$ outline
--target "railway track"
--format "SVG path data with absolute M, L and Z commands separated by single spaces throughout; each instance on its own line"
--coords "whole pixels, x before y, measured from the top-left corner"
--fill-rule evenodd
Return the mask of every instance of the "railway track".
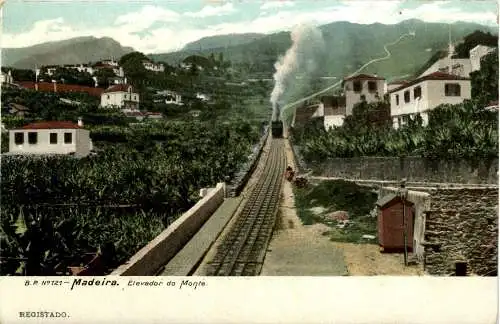
M 282 175 L 286 164 L 283 139 L 272 139 L 270 153 L 266 159 L 263 172 L 252 191 L 248 200 L 229 232 L 223 239 L 211 261 L 207 265 L 207 276 L 255 276 L 260 273 L 269 241 L 275 224 L 283 179 Z

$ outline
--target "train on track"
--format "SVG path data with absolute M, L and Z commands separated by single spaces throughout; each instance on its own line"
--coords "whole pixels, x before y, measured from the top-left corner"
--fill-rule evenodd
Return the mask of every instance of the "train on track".
M 276 120 L 278 121 L 272 121 L 271 125 L 272 137 L 275 138 L 283 138 L 283 129 L 284 129 L 282 121 Z

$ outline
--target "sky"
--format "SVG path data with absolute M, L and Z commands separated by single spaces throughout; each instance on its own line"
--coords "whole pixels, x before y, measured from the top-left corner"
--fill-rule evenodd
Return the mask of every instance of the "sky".
M 124 45 L 145 53 L 161 53 L 179 50 L 188 43 L 207 36 L 236 33 L 263 33 L 267 34 L 291 29 L 296 24 L 306 22 L 317 25 L 321 25 L 337 21 L 346 21 L 363 24 L 379 23 L 394 24 L 407 19 L 415 18 L 428 22 L 449 22 L 462 21 L 473 22 L 491 26 L 497 26 L 498 5 L 495 0 L 415 1 L 400 1 L 396 0 L 382 1 L 353 0 L 347 1 L 317 0 L 297 1 L 275 0 L 237 0 L 231 1 L 213 0 L 67 0 L 6 0 L 3 9 L 3 31 L 1 38 L 1 47 L 25 47 L 49 41 L 62 40 L 80 36 L 111 37 Z

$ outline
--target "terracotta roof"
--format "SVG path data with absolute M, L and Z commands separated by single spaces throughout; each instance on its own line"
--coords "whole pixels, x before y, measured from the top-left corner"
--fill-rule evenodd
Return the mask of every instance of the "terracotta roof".
M 93 96 L 100 96 L 104 90 L 101 88 L 92 87 L 76 85 L 57 83 L 56 88 L 57 92 L 79 92 L 86 93 Z M 38 91 L 47 92 L 54 92 L 54 84 L 47 82 L 38 82 Z M 30 89 L 35 89 L 35 82 L 29 81 L 22 81 L 17 83 L 23 88 Z
M 390 85 L 405 84 L 409 82 L 410 81 L 403 80 L 399 80 L 401 81 L 394 81 L 387 84 Z
M 105 90 L 104 89 L 104 93 L 117 92 L 128 92 L 128 88 L 133 86 L 125 84 L 117 84 L 119 85 L 114 85 L 110 87 Z M 133 89 L 132 90 L 133 92 Z
M 344 77 L 344 81 L 357 80 L 385 80 L 385 78 L 372 75 L 364 74 L 358 74 L 353 76 L 345 78 Z
M 463 77 L 446 73 L 442 72 L 436 72 L 429 74 L 413 80 L 406 83 L 401 86 L 394 89 L 387 93 L 391 93 L 399 91 L 403 89 L 419 83 L 424 81 L 433 80 L 470 80 L 470 78 Z
M 83 127 L 77 126 L 79 125 L 75 123 L 70 121 L 47 121 L 43 122 L 37 122 L 26 125 L 20 128 L 15 128 L 18 129 L 83 129 Z

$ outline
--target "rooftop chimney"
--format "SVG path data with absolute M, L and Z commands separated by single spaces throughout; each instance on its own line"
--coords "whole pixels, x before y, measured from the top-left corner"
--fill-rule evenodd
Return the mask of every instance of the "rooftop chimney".
M 57 92 L 57 81 L 56 80 L 52 80 L 54 87 L 54 92 Z
M 81 117 L 79 117 L 78 120 L 78 125 L 79 127 L 83 127 L 84 126 L 83 121 Z

